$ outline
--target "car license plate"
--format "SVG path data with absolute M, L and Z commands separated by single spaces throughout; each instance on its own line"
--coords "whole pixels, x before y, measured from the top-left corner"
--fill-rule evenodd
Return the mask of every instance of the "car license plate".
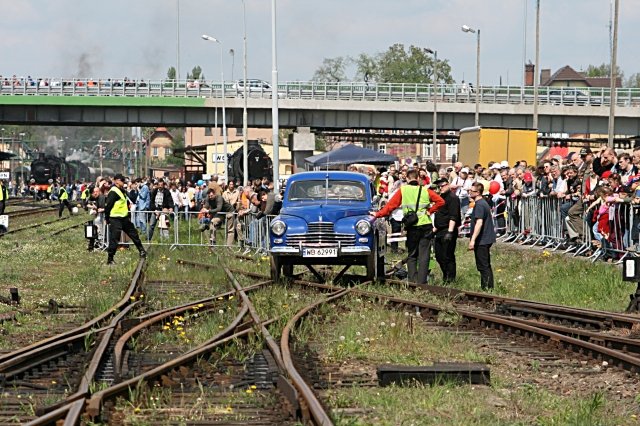
M 303 248 L 303 257 L 338 257 L 338 248 Z

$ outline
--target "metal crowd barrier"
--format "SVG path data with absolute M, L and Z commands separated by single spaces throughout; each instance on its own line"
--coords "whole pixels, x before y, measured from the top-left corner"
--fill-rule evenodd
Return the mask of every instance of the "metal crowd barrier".
M 589 210 L 590 204 L 580 200 L 569 202 L 555 198 L 531 196 L 507 200 L 507 233 L 500 239 L 504 242 L 538 246 L 554 251 L 561 249 L 567 254 L 587 256 L 594 262 L 599 259 L 610 259 L 619 263 L 627 257 L 640 255 L 640 205 L 618 202 L 612 202 L 606 210 L 608 215 L 609 235 L 598 234 L 597 212 L 599 204 Z
M 245 252 L 268 253 L 269 247 L 269 225 L 274 216 L 265 216 L 258 218 L 250 213 L 243 215 L 236 212 L 222 213 L 212 217 L 197 211 L 181 211 L 177 213 L 173 211 L 133 211 L 131 215 L 131 220 L 134 224 L 141 240 L 145 244 L 174 248 L 182 246 L 219 247 L 232 247 Z M 105 250 L 109 242 L 109 226 L 102 222 L 103 229 L 99 233 L 97 245 Z M 122 236 L 118 244 L 131 244 L 128 238 Z

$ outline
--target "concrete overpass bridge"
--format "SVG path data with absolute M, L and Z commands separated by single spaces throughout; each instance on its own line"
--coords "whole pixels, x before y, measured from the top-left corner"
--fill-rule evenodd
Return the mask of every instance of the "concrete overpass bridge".
M 433 85 L 401 84 L 288 82 L 278 85 L 279 123 L 281 128 L 309 127 L 315 130 L 328 130 L 368 128 L 431 131 L 434 106 L 437 106 L 437 127 L 441 130 L 456 130 L 473 125 L 476 98 L 480 105 L 480 125 L 527 128 L 532 126 L 533 102 L 533 87 L 486 86 L 472 92 L 457 85 L 440 85 L 435 90 Z M 216 120 L 216 109 L 219 125 L 221 120 L 220 108 L 225 100 L 227 127 L 242 127 L 243 93 L 233 83 L 180 81 L 132 81 L 72 79 L 45 79 L 47 84 L 22 80 L 11 80 L 0 86 L 0 123 L 40 125 L 171 126 L 211 127 Z M 578 133 L 607 134 L 610 96 L 609 89 L 541 87 L 539 91 L 539 131 L 546 133 Z M 616 89 L 616 135 L 640 135 L 640 89 Z M 266 84 L 256 90 L 252 88 L 248 94 L 248 127 L 271 127 L 272 90 Z

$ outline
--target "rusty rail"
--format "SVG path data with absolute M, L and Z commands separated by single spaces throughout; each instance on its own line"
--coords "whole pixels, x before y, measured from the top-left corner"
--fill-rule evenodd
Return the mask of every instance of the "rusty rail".
M 83 339 L 95 327 L 99 327 L 99 331 L 104 330 L 102 324 L 108 321 L 115 313 L 120 311 L 132 303 L 131 298 L 137 288 L 143 277 L 143 271 L 145 264 L 145 258 L 139 260 L 139 261 L 130 284 L 122 299 L 111 307 L 109 310 L 81 326 L 71 330 L 34 343 L 6 354 L 0 355 L 0 373 L 7 373 L 10 368 L 15 368 L 22 363 L 29 362 L 29 359 L 38 356 L 38 352 L 44 350 L 51 351 L 58 350 L 62 350 L 63 346 L 78 339 Z

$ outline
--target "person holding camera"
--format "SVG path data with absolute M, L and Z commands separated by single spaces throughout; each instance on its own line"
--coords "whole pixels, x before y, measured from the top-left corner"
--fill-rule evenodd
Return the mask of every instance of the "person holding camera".
M 433 237 L 433 224 L 430 216 L 444 206 L 445 202 L 437 193 L 425 186 L 419 185 L 419 172 L 415 169 L 407 171 L 407 184 L 402 186 L 379 212 L 370 212 L 371 215 L 377 218 L 389 216 L 396 208 L 401 207 L 404 214 L 403 223 L 407 232 L 407 246 L 408 256 L 407 261 L 408 277 L 409 281 L 419 284 L 426 284 L 428 280 L 431 245 Z

